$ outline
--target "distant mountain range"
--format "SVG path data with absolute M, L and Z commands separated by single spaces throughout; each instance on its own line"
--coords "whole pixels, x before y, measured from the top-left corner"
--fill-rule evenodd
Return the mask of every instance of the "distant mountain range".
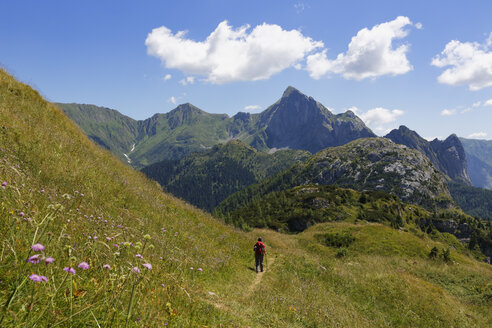
M 470 178 L 474 186 L 492 190 L 492 140 L 480 140 L 460 138 L 465 150 Z
M 313 153 L 325 148 L 342 145 L 355 139 L 376 136 L 352 111 L 335 115 L 314 99 L 303 94 L 293 87 L 288 87 L 278 101 L 261 113 L 255 114 L 240 112 L 232 117 L 224 114 L 213 114 L 207 113 L 190 104 L 184 104 L 165 114 L 156 114 L 150 118 L 142 121 L 136 121 L 108 108 L 77 104 L 57 104 L 64 112 L 84 130 L 89 137 L 102 146 L 110 150 L 122 159 L 127 161 L 138 169 L 160 161 L 179 159 L 190 153 L 207 150 L 217 144 L 237 139 L 262 151 L 273 151 L 284 148 L 306 150 Z

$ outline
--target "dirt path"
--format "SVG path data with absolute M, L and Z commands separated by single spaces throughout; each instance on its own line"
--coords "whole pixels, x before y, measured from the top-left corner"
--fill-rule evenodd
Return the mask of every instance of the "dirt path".
M 275 260 L 275 257 L 271 257 L 273 258 L 268 258 L 270 259 L 270 263 L 268 263 L 268 266 L 265 266 L 266 271 L 257 273 L 255 278 L 248 288 L 245 295 L 247 297 L 249 297 L 254 291 L 260 283 L 262 280 L 264 273 L 266 273 L 270 269 L 273 264 Z

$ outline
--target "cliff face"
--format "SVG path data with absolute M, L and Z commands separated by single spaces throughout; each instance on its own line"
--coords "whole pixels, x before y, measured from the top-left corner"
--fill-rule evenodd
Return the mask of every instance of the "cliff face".
M 468 174 L 467 159 L 463 146 L 459 138 L 453 134 L 443 141 L 436 139 L 430 142 L 419 136 L 416 132 L 411 130 L 404 126 L 400 126 L 399 129 L 395 129 L 385 136 L 387 138 L 398 144 L 402 144 L 410 148 L 415 149 L 426 155 L 433 164 L 443 173 L 456 182 L 461 182 L 471 186 L 470 178 Z

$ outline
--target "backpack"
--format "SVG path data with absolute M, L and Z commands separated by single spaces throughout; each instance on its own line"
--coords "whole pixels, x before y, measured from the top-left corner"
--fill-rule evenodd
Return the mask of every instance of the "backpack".
M 256 254 L 264 254 L 265 252 L 265 244 L 264 246 L 263 242 L 258 241 L 254 246 L 254 250 Z

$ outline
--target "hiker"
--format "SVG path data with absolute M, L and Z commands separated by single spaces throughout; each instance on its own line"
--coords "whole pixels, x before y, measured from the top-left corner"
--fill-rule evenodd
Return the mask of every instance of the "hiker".
M 261 237 L 259 237 L 258 240 L 254 246 L 255 258 L 256 273 L 260 272 L 259 271 L 259 267 L 261 270 L 262 273 L 263 271 L 263 260 L 266 252 L 265 251 L 265 246 L 263 242 Z

